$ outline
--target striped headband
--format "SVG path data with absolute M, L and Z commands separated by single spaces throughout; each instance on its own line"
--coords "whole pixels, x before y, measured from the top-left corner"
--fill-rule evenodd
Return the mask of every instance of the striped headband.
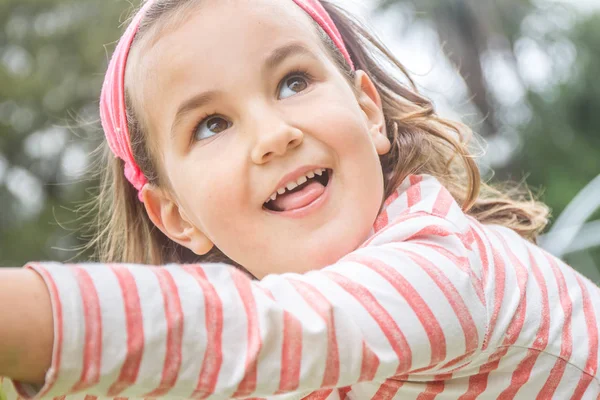
M 102 126 L 110 148 L 116 157 L 121 158 L 124 162 L 124 174 L 126 178 L 135 188 L 138 192 L 138 199 L 142 202 L 141 191 L 148 181 L 134 160 L 131 147 L 126 114 L 125 91 L 125 73 L 127 59 L 132 42 L 139 28 L 140 22 L 154 0 L 148 0 L 133 18 L 130 24 L 120 39 L 112 56 L 107 70 L 102 88 L 100 100 L 100 114 Z M 302 9 L 328 34 L 351 67 L 354 68 L 352 61 L 341 36 L 333 21 L 321 4 L 319 0 L 292 0 Z

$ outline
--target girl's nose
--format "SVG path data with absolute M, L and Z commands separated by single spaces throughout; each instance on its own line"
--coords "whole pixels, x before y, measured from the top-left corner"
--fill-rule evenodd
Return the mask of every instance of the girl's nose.
M 278 127 L 261 125 L 263 130 L 256 135 L 256 141 L 251 153 L 252 161 L 257 164 L 263 164 L 268 162 L 275 157 L 285 155 L 285 153 L 299 146 L 303 141 L 303 132 L 299 129 L 293 127 L 280 120 Z

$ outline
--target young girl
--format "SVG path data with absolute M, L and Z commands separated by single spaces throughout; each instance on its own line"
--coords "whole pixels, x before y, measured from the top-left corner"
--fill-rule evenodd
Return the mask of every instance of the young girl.
M 11 377 L 22 398 L 166 397 L 175 398 L 361 399 L 596 398 L 600 395 L 598 376 L 598 320 L 600 292 L 595 285 L 532 243 L 547 222 L 545 206 L 485 185 L 467 148 L 468 130 L 436 116 L 431 103 L 387 73 L 389 65 L 405 71 L 384 47 L 336 6 L 315 0 L 151 0 L 139 11 L 119 43 L 109 67 L 101 98 L 102 122 L 111 152 L 100 198 L 100 265 L 27 264 L 27 268 L 2 270 L 0 299 L 13 305 L 0 312 L 0 375 Z M 154 268 L 135 264 L 169 265 Z

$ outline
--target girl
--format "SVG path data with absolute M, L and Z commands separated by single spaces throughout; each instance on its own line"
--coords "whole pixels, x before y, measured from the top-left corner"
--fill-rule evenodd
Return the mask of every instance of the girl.
M 2 310 L 0 374 L 10 377 L 22 398 L 65 396 L 196 398 L 347 399 L 597 398 L 600 393 L 598 378 L 598 336 L 599 288 L 532 243 L 546 224 L 547 209 L 541 204 L 495 190 L 480 181 L 479 173 L 467 148 L 468 129 L 437 117 L 430 102 L 386 73 L 386 66 L 402 67 L 379 42 L 332 4 L 315 0 L 152 0 L 145 4 L 122 37 L 109 66 L 101 98 L 101 116 L 109 147 L 118 158 L 110 158 L 99 201 L 100 235 L 97 240 L 103 265 L 59 265 L 55 263 L 29 263 L 25 269 L 1 271 L 0 299 L 19 307 L 18 317 Z M 133 264 L 168 264 L 160 268 Z

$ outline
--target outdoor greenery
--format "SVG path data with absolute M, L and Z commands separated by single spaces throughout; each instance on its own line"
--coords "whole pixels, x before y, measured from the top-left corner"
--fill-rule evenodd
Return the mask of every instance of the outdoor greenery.
M 541 190 L 542 198 L 557 217 L 580 190 L 600 173 L 600 45 L 600 14 L 585 14 L 548 1 L 510 0 L 500 2 L 489 0 L 382 0 L 378 12 L 403 16 L 398 36 L 411 29 L 412 23 L 425 22 L 437 32 L 445 54 L 462 75 L 471 100 L 469 107 L 478 111 L 478 117 L 467 119 L 490 143 L 490 153 L 500 143 L 509 144 L 511 156 L 493 164 L 496 179 L 526 180 L 532 188 Z M 132 4 L 125 0 L 0 0 L 0 115 L 0 266 L 19 266 L 29 260 L 85 260 L 87 255 L 72 250 L 87 240 L 75 229 L 81 225 L 80 216 L 74 212 L 78 203 L 92 196 L 95 182 L 82 176 L 88 155 L 103 138 L 98 121 L 98 99 L 104 71 Z M 567 261 L 595 280 L 600 278 L 600 247 L 566 255 Z M 497 56 L 511 70 L 520 90 L 514 97 L 501 93 L 502 84 L 487 69 Z M 590 220 L 600 219 L 598 211 Z M 530 74 L 538 68 L 541 74 Z

